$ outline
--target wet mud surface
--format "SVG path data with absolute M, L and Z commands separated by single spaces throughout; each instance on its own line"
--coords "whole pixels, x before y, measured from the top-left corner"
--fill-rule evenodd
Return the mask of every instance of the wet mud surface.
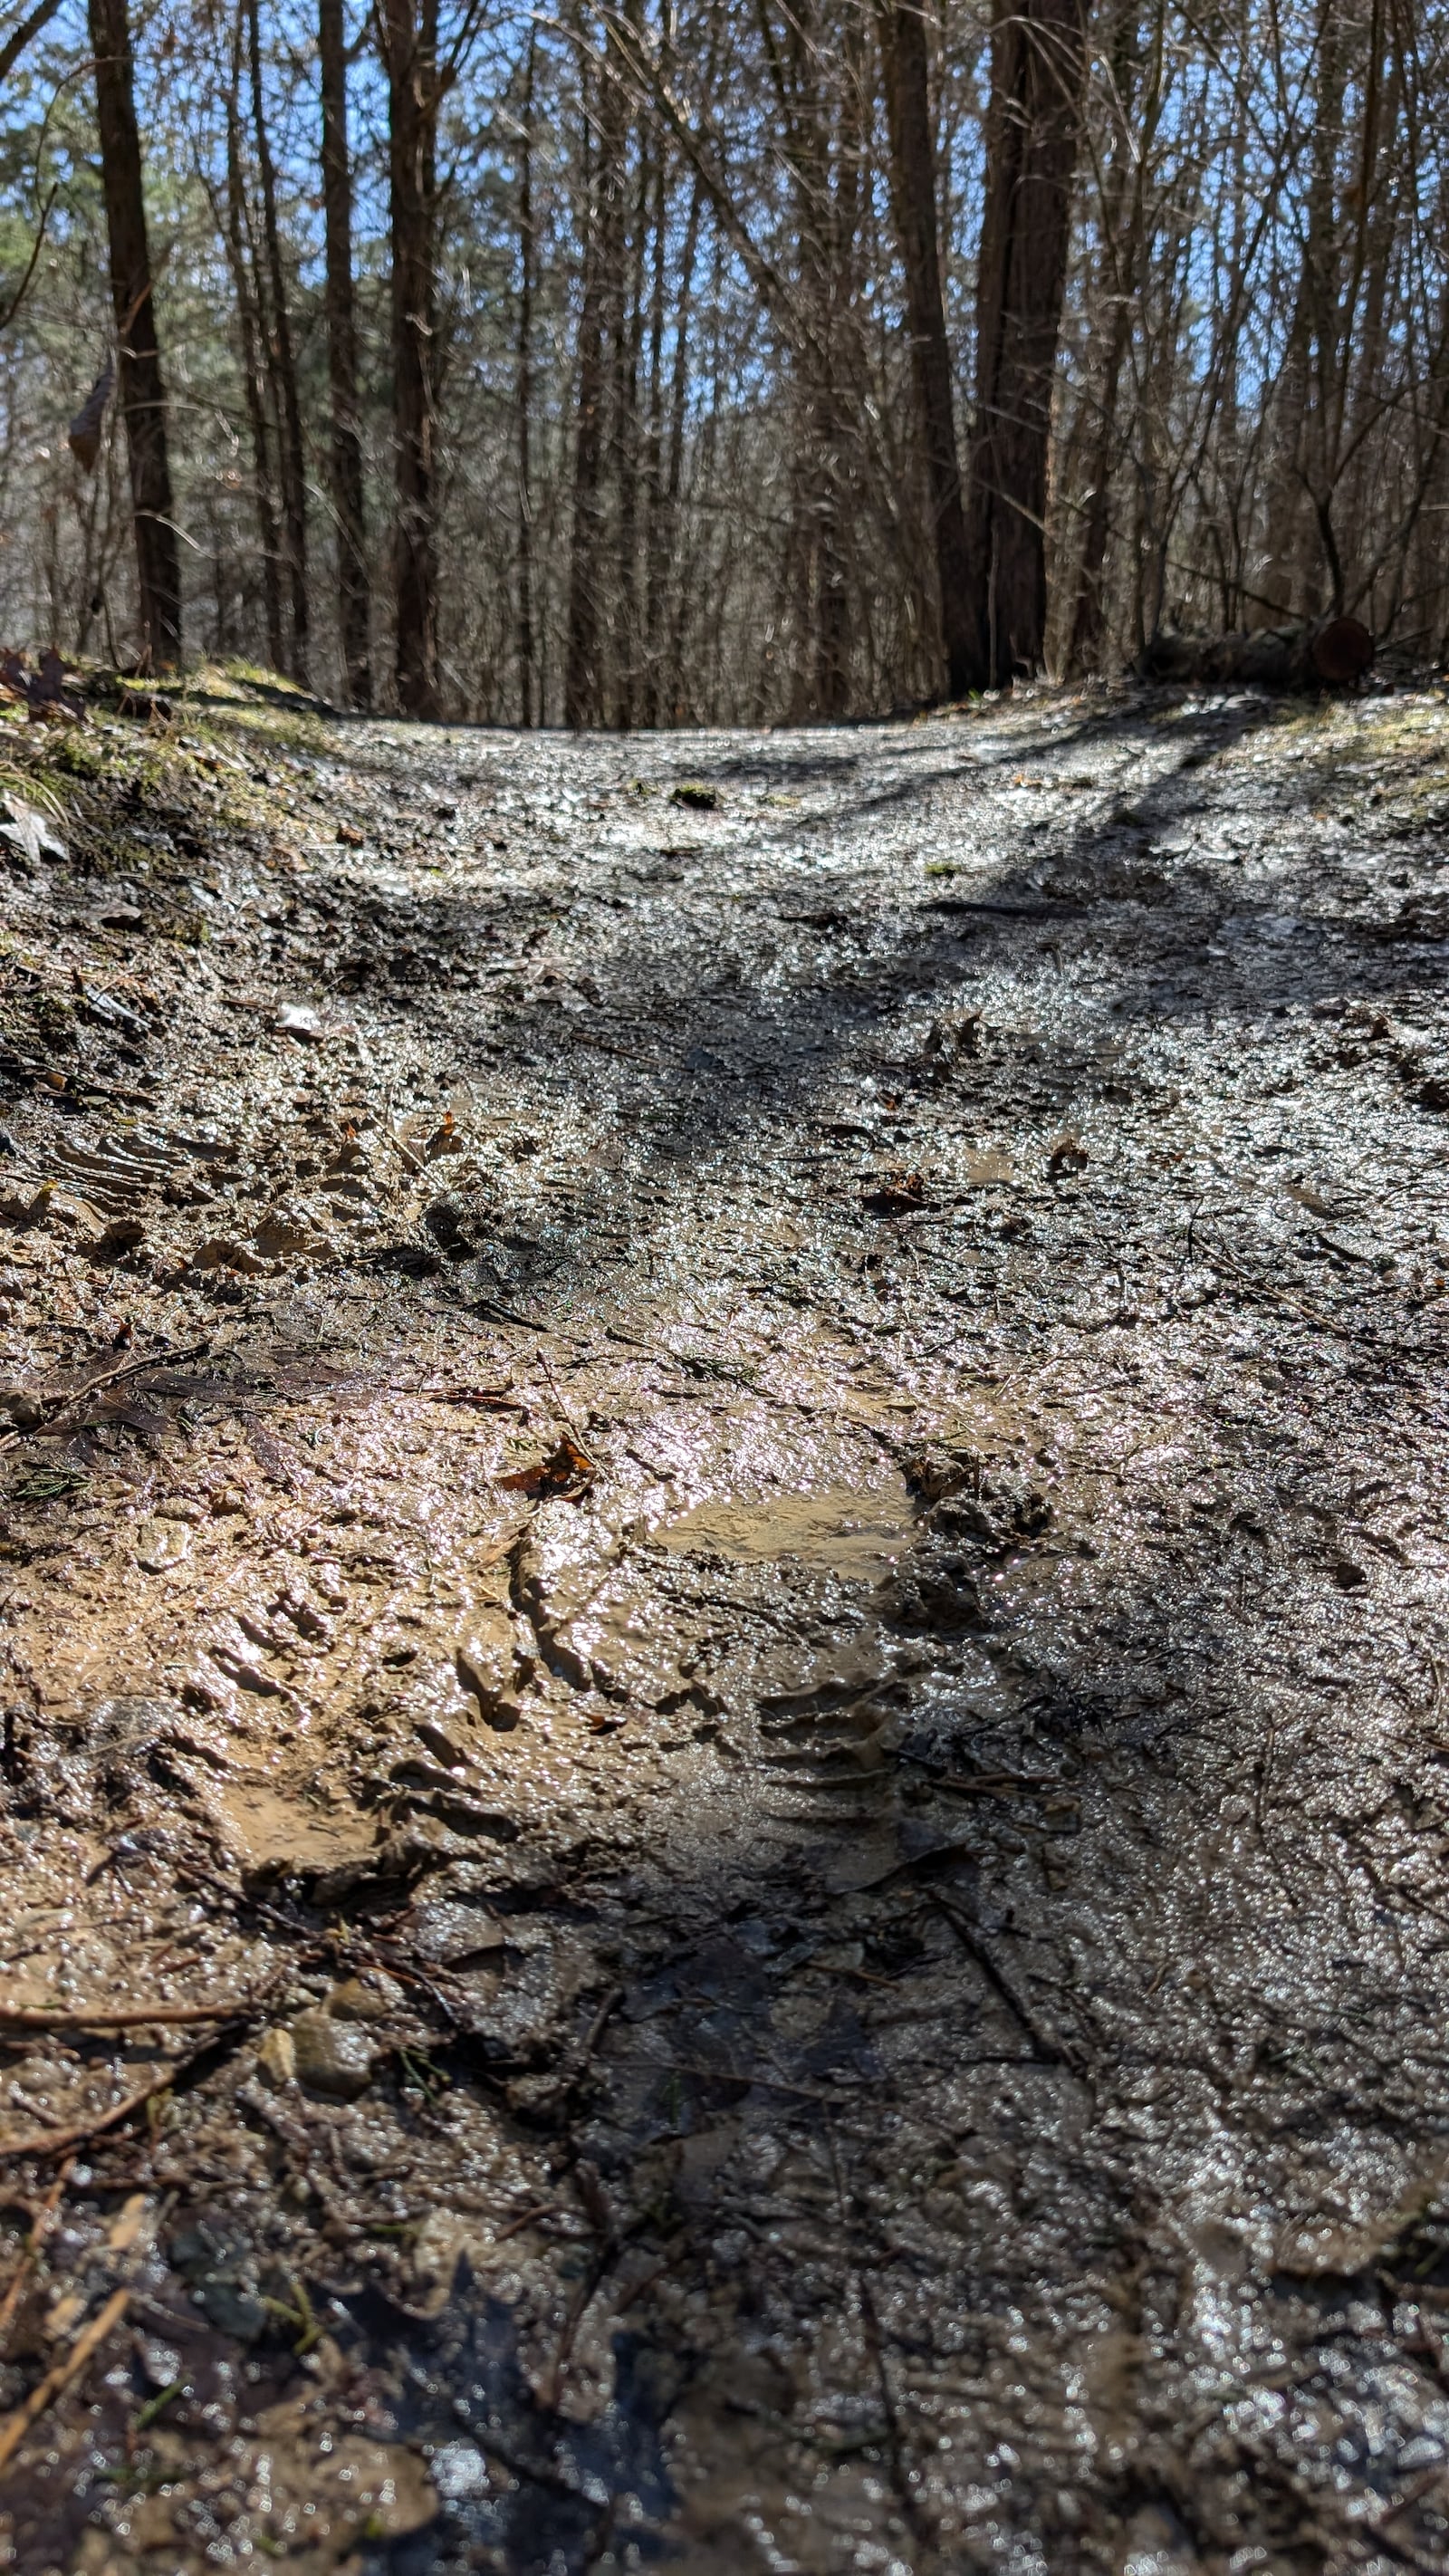
M 0 993 L 4 1973 L 0 1999 L 0 2560 L 25 2575 L 281 2563 L 301 2571 L 1041 2571 L 1146 2576 L 1449 2567 L 1449 1635 L 1444 1482 L 1449 716 L 1427 695 L 1313 710 L 1247 697 L 1057 700 L 872 731 L 579 742 L 332 724 L 236 689 L 190 707 L 140 775 L 115 723 L 86 736 L 122 772 L 15 816 Z

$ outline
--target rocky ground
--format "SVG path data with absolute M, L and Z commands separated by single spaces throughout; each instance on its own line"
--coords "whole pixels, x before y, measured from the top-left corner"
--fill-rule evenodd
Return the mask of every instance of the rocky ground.
M 1247 695 L 1049 696 L 875 730 L 572 741 L 343 723 L 257 675 L 208 673 L 184 693 L 94 696 L 87 723 L 0 718 L 0 1256 L 3 1971 L 0 2042 L 0 2565 L 121 2576 L 282 2561 L 300 2576 L 626 2570 L 1167 2575 L 1449 2568 L 1449 1501 L 1444 1484 L 1449 716 L 1436 693 L 1309 708 Z

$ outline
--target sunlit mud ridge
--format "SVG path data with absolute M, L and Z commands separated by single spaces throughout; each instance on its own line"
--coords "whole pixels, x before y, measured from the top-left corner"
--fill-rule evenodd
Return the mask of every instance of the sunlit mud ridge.
M 13 863 L 0 983 L 5 1932 L 0 2562 L 29 2575 L 283 2563 L 300 2571 L 1033 2571 L 1171 2576 L 1449 2567 L 1449 1738 L 1444 1499 L 1449 723 L 1436 697 L 1283 710 L 1253 696 L 1058 699 L 876 731 L 575 741 L 342 724 L 217 682 L 135 752 L 104 722 L 76 738 L 69 775 L 27 737 L 4 776 Z

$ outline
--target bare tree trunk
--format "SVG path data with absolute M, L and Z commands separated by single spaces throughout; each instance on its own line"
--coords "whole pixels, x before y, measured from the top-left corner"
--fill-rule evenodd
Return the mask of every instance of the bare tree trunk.
M 1106 560 L 1111 528 L 1111 489 L 1117 454 L 1117 419 L 1122 372 L 1127 359 L 1134 318 L 1144 232 L 1148 152 L 1156 127 L 1161 85 L 1151 65 L 1144 106 L 1134 115 L 1140 12 L 1131 0 L 1120 18 L 1113 70 L 1121 121 L 1102 195 L 1102 259 L 1097 324 L 1101 328 L 1100 304 L 1105 297 L 1110 306 L 1095 429 L 1085 474 L 1087 500 L 1066 665 L 1070 674 L 1088 673 L 1099 666 L 1106 627 Z M 1162 14 L 1159 6 L 1154 23 L 1153 66 L 1162 45 Z M 1132 203 L 1123 234 L 1122 214 L 1130 177 Z
M 533 590 L 533 515 L 531 438 L 533 389 L 533 297 L 534 293 L 533 132 L 536 74 L 537 28 L 530 20 L 520 132 L 518 211 L 520 274 L 516 379 L 518 522 L 516 566 L 516 641 L 521 725 L 528 730 L 542 717 L 535 695 L 535 652 Z
M 318 14 L 322 134 L 321 158 L 325 243 L 325 315 L 327 328 L 331 414 L 331 483 L 336 526 L 339 631 L 346 693 L 351 705 L 367 711 L 372 703 L 370 648 L 370 581 L 366 549 L 363 459 L 359 416 L 357 340 L 352 268 L 352 188 L 348 138 L 347 75 L 344 0 L 319 0 Z
M 395 678 L 402 712 L 420 721 L 435 720 L 439 712 L 437 609 L 435 413 L 437 307 L 436 282 L 438 55 L 438 0 L 380 0 L 380 24 L 389 94 L 389 157 L 395 458 L 397 509 L 395 531 Z
M 661 554 L 678 569 L 680 504 L 682 496 L 694 275 L 705 196 L 698 172 L 694 173 L 681 260 L 679 290 L 675 316 L 669 431 L 662 524 Z M 677 721 L 682 678 L 685 605 L 683 583 L 678 581 L 661 688 L 665 721 Z M 660 573 L 660 612 L 662 621 L 664 578 Z
M 660 672 L 659 667 L 660 631 L 667 560 L 667 539 L 664 523 L 663 451 L 663 369 L 668 192 L 668 144 L 661 135 L 653 171 L 652 254 L 649 304 L 647 425 L 644 432 L 642 470 L 645 501 L 645 589 L 642 646 L 641 720 L 647 728 L 657 727 L 659 717 Z
M 641 444 L 639 412 L 639 377 L 644 335 L 644 255 L 648 232 L 653 167 L 646 138 L 642 136 L 632 239 L 627 246 L 627 277 L 621 268 L 614 355 L 612 424 L 618 506 L 616 540 L 614 698 L 613 721 L 620 731 L 630 730 L 636 721 L 641 657 L 639 574 L 639 523 Z
M 863 21 L 854 14 L 846 18 L 840 50 L 839 91 L 833 154 L 828 150 L 828 92 L 822 91 L 819 116 L 822 157 L 821 173 L 823 375 L 819 413 L 821 492 L 817 581 L 815 699 L 821 715 L 830 721 L 844 718 L 851 704 L 852 646 L 857 630 L 854 532 L 858 515 L 856 484 L 859 444 L 854 404 L 859 378 L 856 323 L 865 136 Z M 831 162 L 835 174 L 832 194 L 827 170 Z
M 912 366 L 925 460 L 939 598 L 939 614 L 947 693 L 955 699 L 984 684 L 985 673 L 978 646 L 978 621 L 972 614 L 973 586 L 954 413 L 951 364 L 941 277 L 935 146 L 930 107 L 927 49 L 921 0 L 878 0 L 889 129 L 893 211 L 905 282 Z
M 119 348 L 120 405 L 126 424 L 137 565 L 143 659 L 153 669 L 178 666 L 182 652 L 182 608 L 178 549 L 169 466 L 167 400 L 155 322 L 127 0 L 89 0 L 90 37 L 95 60 L 98 124 L 113 303 Z
M 1308 606 L 1307 591 L 1316 583 L 1321 541 L 1314 505 L 1315 496 L 1324 496 L 1329 424 L 1320 414 L 1329 358 L 1324 333 L 1336 339 L 1330 317 L 1336 315 L 1339 264 L 1334 201 L 1334 162 L 1339 130 L 1344 72 L 1335 0 L 1320 0 L 1315 43 L 1315 79 L 1312 149 L 1302 253 L 1286 353 L 1276 388 L 1278 435 L 1268 503 L 1265 564 L 1259 581 L 1266 605 L 1259 612 L 1271 618 Z
M 978 268 L 976 419 L 971 463 L 968 531 L 976 615 L 975 666 L 996 687 L 1041 663 L 1046 633 L 1045 521 L 1052 393 L 1065 283 L 1085 59 L 1085 0 L 993 0 L 990 104 L 987 121 L 985 210 Z
M 278 519 L 274 503 L 258 311 L 248 259 L 247 217 L 239 99 L 241 30 L 238 24 L 233 44 L 230 83 L 227 98 L 227 209 L 224 237 L 237 301 L 244 391 L 252 449 L 254 494 L 262 572 L 263 601 L 269 663 L 274 670 L 283 668 Z
M 277 210 L 276 176 L 265 114 L 257 0 L 246 0 L 252 109 L 262 199 L 263 227 L 271 300 L 271 357 L 276 378 L 281 426 L 281 478 L 289 578 L 291 646 L 288 666 L 292 677 L 305 684 L 308 674 L 310 607 L 308 586 L 304 456 L 298 387 Z
M 606 697 L 600 589 L 604 564 L 604 410 L 610 323 L 620 282 L 623 92 L 608 56 L 613 30 L 606 30 L 606 56 L 599 77 L 587 205 L 584 276 L 578 331 L 577 416 L 565 692 L 565 722 L 576 730 L 602 721 Z M 585 88 L 585 118 L 590 112 Z

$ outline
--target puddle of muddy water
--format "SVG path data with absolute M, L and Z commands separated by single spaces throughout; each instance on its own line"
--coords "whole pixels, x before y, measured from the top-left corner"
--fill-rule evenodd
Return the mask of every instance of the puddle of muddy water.
M 889 1574 L 914 1542 L 913 1513 L 904 1480 L 896 1475 L 865 1494 L 838 1485 L 814 1492 L 778 1492 L 755 1499 L 721 1496 L 698 1504 L 657 1533 L 659 1541 L 671 1553 L 717 1555 L 744 1565 L 760 1565 L 791 1557 L 809 1567 L 860 1582 L 876 1582 Z

